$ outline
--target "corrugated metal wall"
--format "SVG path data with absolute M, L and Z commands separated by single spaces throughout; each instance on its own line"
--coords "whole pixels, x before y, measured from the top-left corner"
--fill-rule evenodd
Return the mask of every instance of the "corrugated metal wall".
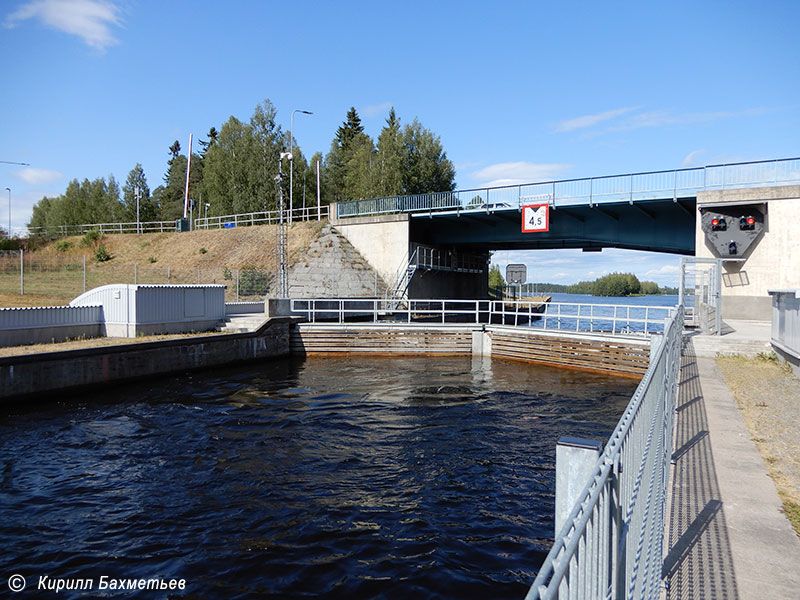
M 9 330 L 43 328 L 66 326 L 95 325 L 103 322 L 103 306 L 81 306 L 79 307 L 41 307 L 19 308 L 0 308 L 0 330 Z
M 225 318 L 225 285 L 147 285 L 113 284 L 93 289 L 83 294 L 71 302 L 70 306 L 83 306 L 89 304 L 99 304 L 104 306 L 106 323 L 138 325 L 220 320 Z

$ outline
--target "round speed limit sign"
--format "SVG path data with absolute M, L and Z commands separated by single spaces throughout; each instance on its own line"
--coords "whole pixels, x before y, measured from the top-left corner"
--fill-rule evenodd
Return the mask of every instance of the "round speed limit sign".
M 522 232 L 544 232 L 549 231 L 549 206 L 546 204 L 540 204 L 538 205 L 531 205 L 523 206 L 522 211 Z

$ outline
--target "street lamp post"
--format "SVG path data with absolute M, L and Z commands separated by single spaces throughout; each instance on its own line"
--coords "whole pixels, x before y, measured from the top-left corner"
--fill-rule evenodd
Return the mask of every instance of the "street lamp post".
M 293 121 L 295 112 L 299 112 L 303 114 L 312 115 L 313 113 L 309 111 L 298 109 L 294 109 L 291 114 L 290 125 L 290 150 L 289 154 L 290 168 L 289 212 L 289 222 L 291 223 L 292 219 L 293 199 Z
M 8 225 L 7 238 L 10 239 L 11 237 L 11 191 L 10 187 L 5 187 L 8 192 Z

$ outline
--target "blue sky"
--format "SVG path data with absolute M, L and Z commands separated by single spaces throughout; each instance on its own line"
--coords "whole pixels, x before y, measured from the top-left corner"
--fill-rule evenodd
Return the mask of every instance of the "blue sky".
M 41 196 L 62 194 L 69 180 L 113 175 L 122 183 L 135 163 L 142 163 L 152 189 L 162 181 L 170 144 L 177 139 L 185 149 L 191 132 L 196 139 L 233 116 L 247 120 L 258 102 L 268 97 L 278 109 L 279 122 L 288 130 L 292 109 L 313 110 L 313 116 L 296 115 L 294 133 L 306 156 L 327 149 L 349 106 L 357 107 L 368 133 L 376 137 L 391 105 L 405 123 L 416 117 L 439 136 L 457 171 L 458 188 L 562 178 L 583 177 L 800 155 L 800 40 L 797 36 L 800 3 L 794 1 L 756 2 L 471 2 L 467 1 L 310 3 L 239 1 L 230 3 L 130 0 L 7 0 L 0 5 L 0 59 L 4 67 L 0 92 L 1 160 L 30 163 L 30 167 L 0 164 L 0 224 L 7 226 L 7 187 L 12 188 L 12 228 L 23 228 Z M 531 280 L 568 283 L 614 271 L 632 271 L 643 278 L 674 284 L 678 261 L 674 256 L 607 250 L 598 255 L 567 251 L 496 253 L 495 263 L 526 262 Z

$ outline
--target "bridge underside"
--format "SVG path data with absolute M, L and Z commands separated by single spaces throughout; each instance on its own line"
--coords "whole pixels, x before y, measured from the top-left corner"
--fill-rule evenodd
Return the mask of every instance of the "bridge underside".
M 521 213 L 515 208 L 508 208 L 424 214 L 413 214 L 410 220 L 410 241 L 440 247 L 451 247 L 472 251 L 576 248 L 586 249 L 619 248 L 691 255 L 695 253 L 695 221 L 696 197 L 685 198 L 613 203 L 590 206 L 586 205 L 562 206 L 549 210 L 549 232 L 521 233 Z

